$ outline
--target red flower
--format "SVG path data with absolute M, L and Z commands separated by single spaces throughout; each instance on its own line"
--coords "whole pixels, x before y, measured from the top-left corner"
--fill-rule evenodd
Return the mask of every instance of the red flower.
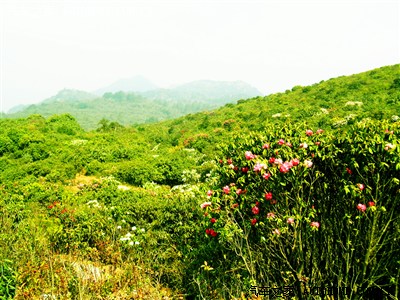
M 281 138 L 278 142 L 279 145 L 281 145 L 285 144 L 285 141 L 282 139 Z
M 254 226 L 257 222 L 257 218 L 256 220 L 255 218 L 251 220 L 251 224 Z
M 368 203 L 369 207 L 375 206 L 375 202 L 371 201 L 369 202 Z
M 231 207 L 234 209 L 238 207 L 240 205 L 238 203 L 234 203 Z
M 240 188 L 236 190 L 236 194 L 238 195 L 242 194 L 242 188 L 241 190 Z
M 48 208 L 51 209 L 53 208 L 53 205 L 49 205 Z
M 269 202 L 272 204 L 276 204 L 277 202 L 277 200 L 273 199 Z
M 272 200 L 273 197 L 272 192 L 269 192 L 265 194 L 265 199 L 268 200 Z
M 313 133 L 313 131 L 311 130 L 306 130 L 306 134 L 307 136 L 311 136 Z
M 212 228 L 210 231 L 211 236 L 215 237 L 219 234 L 216 232 L 215 232 Z
M 225 194 L 229 194 L 230 190 L 229 186 L 225 186 L 223 189 L 223 191 Z
M 246 150 L 245 155 L 246 159 L 249 160 L 256 158 L 255 157 L 254 153 L 253 155 L 252 152 L 248 151 L 247 151 Z
M 207 196 L 210 197 L 213 193 L 213 191 L 212 190 L 208 190 L 207 192 Z
M 258 213 L 259 215 L 259 208 L 256 206 L 255 205 L 252 209 L 253 214 L 257 215 Z
M 271 176 L 271 174 L 269 173 L 264 173 L 263 176 L 264 179 L 268 180 Z
M 299 161 L 300 163 L 299 159 L 295 158 L 291 160 L 292 165 L 295 166 L 299 165 Z
M 227 159 L 227 162 L 229 165 L 232 164 L 232 159 Z
M 210 235 L 210 229 L 207 228 L 205 232 L 206 232 L 207 235 Z
M 366 208 L 367 207 L 363 204 L 358 204 L 357 207 L 358 210 L 362 212 L 365 212 Z
M 219 161 L 220 164 L 223 164 L 223 160 L 221 158 Z
M 242 167 L 242 171 L 243 173 L 247 173 L 249 170 L 249 168 L 247 167 Z
M 352 175 L 352 170 L 347 167 L 346 166 L 346 170 L 348 174 Z
M 260 205 L 259 201 L 256 201 L 255 205 L 258 206 Z
M 272 165 L 275 161 L 275 158 L 273 157 L 272 156 L 269 160 L 269 161 Z
M 215 218 L 211 218 L 210 221 L 210 222 L 214 224 L 217 220 Z

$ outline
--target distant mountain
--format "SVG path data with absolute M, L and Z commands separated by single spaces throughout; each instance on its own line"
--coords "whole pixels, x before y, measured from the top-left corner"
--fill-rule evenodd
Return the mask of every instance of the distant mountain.
M 137 76 L 133 77 L 124 79 L 121 79 L 108 86 L 99 89 L 94 92 L 96 94 L 101 96 L 105 93 L 109 92 L 113 93 L 121 91 L 126 92 L 145 92 L 151 90 L 158 89 L 158 87 L 150 81 L 147 79 L 141 76 Z
M 59 102 L 64 102 L 68 101 L 70 102 L 77 101 L 81 101 L 92 100 L 98 98 L 98 96 L 88 92 L 79 90 L 69 89 L 64 89 L 60 91 L 55 95 L 42 101 L 42 103 Z
M 261 95 L 258 90 L 241 81 L 228 82 L 206 81 L 196 81 L 168 89 L 158 89 L 150 91 L 134 92 L 126 92 L 122 91 L 112 92 L 105 90 L 101 97 L 84 91 L 65 89 L 38 104 L 29 106 L 12 112 L 6 116 L 12 118 L 26 117 L 32 114 L 40 114 L 46 117 L 56 114 L 68 113 L 75 117 L 84 129 L 88 130 L 98 128 L 100 120 L 104 119 L 126 125 L 155 122 L 179 117 L 191 113 L 214 109 L 228 103 L 232 103 L 242 99 L 246 99 Z
M 261 92 L 252 86 L 242 81 L 221 81 L 201 80 L 199 81 L 195 81 L 188 83 L 169 89 L 159 89 L 141 93 L 141 94 L 147 98 L 168 101 L 185 102 L 194 103 L 192 102 L 206 103 L 214 108 L 236 100 L 251 98 L 262 95 Z
M 17 105 L 13 107 L 6 112 L 9 114 L 16 113 L 23 110 L 27 107 L 28 107 L 28 105 L 20 104 L 18 105 Z

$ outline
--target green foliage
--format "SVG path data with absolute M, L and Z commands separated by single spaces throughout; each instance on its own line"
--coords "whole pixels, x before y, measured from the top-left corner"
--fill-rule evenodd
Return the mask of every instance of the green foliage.
M 16 291 L 16 273 L 13 269 L 12 266 L 12 262 L 8 260 L 2 260 L 4 261 L 0 261 L 0 299 L 4 300 L 13 299 L 15 295 Z

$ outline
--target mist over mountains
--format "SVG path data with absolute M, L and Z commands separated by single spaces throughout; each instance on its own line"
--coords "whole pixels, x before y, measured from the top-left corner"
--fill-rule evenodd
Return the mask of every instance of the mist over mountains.
M 46 117 L 56 114 L 69 113 L 76 118 L 83 128 L 88 130 L 97 128 L 100 120 L 104 119 L 124 125 L 129 125 L 143 123 L 151 123 L 163 120 L 175 118 L 187 114 L 217 108 L 228 103 L 233 103 L 239 100 L 263 95 L 257 89 L 242 81 L 216 81 L 206 80 L 194 81 L 171 88 L 160 88 L 142 76 L 136 76 L 131 78 L 118 80 L 112 84 L 92 92 L 70 89 L 63 89 L 53 96 L 48 98 L 37 104 L 27 106 L 19 105 L 11 109 L 5 117 L 12 118 L 26 117 L 32 114 L 39 114 Z

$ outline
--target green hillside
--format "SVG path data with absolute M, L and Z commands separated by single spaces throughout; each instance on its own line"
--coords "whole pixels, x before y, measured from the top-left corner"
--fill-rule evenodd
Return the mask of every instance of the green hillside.
M 399 297 L 400 275 L 400 175 L 400 64 L 353 75 L 331 79 L 306 87 L 297 86 L 286 92 L 238 101 L 215 110 L 196 113 L 157 123 L 125 126 L 103 118 L 95 131 L 85 131 L 76 118 L 67 113 L 46 117 L 36 114 L 20 119 L 0 119 L 0 298 L 9 299 L 206 299 L 252 299 L 253 287 L 293 287 L 293 298 L 321 299 L 317 295 L 304 296 L 316 287 L 339 288 L 347 294 L 343 299 L 395 299 Z M 55 101 L 59 104 L 78 105 L 96 102 L 106 109 L 108 102 L 146 106 L 141 95 L 116 92 L 95 100 Z
M 191 113 L 207 110 L 214 109 L 228 103 L 236 102 L 238 100 L 262 94 L 254 88 L 243 82 L 196 81 L 170 89 L 157 89 L 150 91 L 141 91 L 138 85 L 131 86 L 138 88 L 138 92 L 119 91 L 115 92 L 106 92 L 99 96 L 83 91 L 65 89 L 38 104 L 13 109 L 14 113 L 8 114 L 7 118 L 17 118 L 26 117 L 33 114 L 39 114 L 46 117 L 56 114 L 70 113 L 85 130 L 92 130 L 98 127 L 101 120 L 105 119 L 116 124 L 129 125 L 147 123 L 153 123 L 163 120 L 171 119 Z M 113 90 L 130 86 L 128 82 L 122 81 L 108 89 Z M 142 82 L 141 87 L 151 86 Z

